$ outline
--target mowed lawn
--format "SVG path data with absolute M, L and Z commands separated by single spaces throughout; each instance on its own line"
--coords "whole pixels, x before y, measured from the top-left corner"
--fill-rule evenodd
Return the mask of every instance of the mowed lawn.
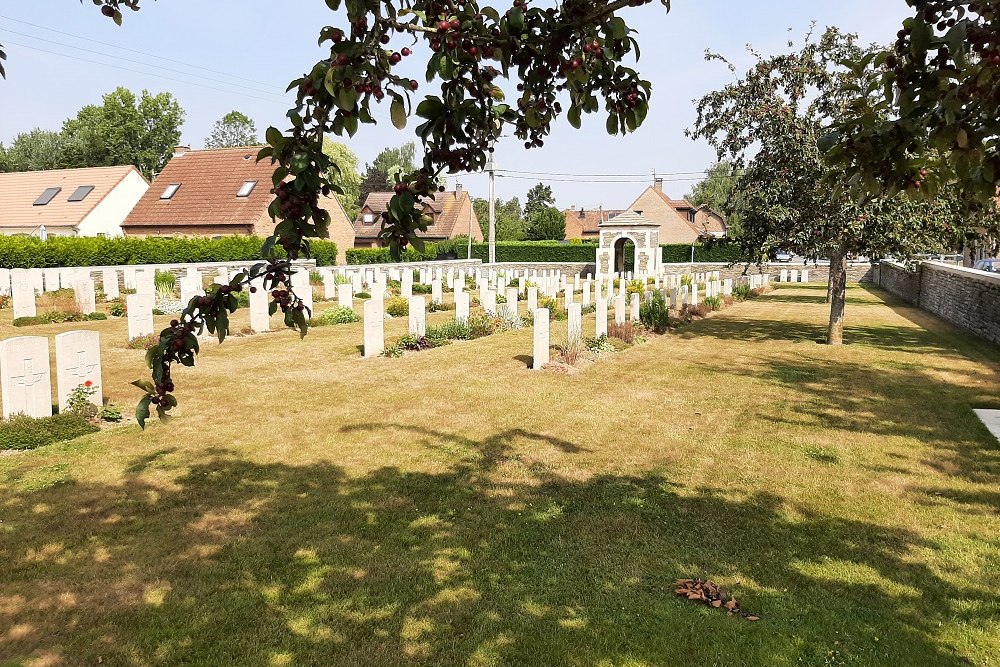
M 0 459 L 0 665 L 522 665 L 624 666 L 681 665 L 1000 665 L 1000 447 L 971 412 L 973 407 L 1000 408 L 1000 352 L 865 287 L 850 287 L 846 347 L 817 345 L 825 330 L 824 286 L 785 287 L 573 373 L 530 372 L 531 329 L 389 359 L 360 359 L 361 324 L 314 329 L 303 342 L 288 331 L 207 345 L 197 369 L 180 371 L 178 417 L 143 433 L 132 426 Z M 139 393 L 126 383 L 143 375 L 141 352 L 121 350 L 125 324 L 121 321 L 82 325 L 104 331 L 106 394 L 130 408 Z M 749 622 L 674 596 L 674 580 L 705 576 L 727 587 L 760 622 Z M 0 336 L 59 332 L 67 326 L 15 330 L 4 323 Z M 388 323 L 390 340 L 405 331 L 405 319 Z

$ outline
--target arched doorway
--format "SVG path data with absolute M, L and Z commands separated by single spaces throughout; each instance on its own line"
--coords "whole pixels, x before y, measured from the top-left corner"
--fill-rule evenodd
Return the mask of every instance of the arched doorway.
M 614 243 L 614 262 L 615 272 L 619 274 L 634 273 L 635 261 L 635 244 L 631 238 L 627 236 L 623 236 Z

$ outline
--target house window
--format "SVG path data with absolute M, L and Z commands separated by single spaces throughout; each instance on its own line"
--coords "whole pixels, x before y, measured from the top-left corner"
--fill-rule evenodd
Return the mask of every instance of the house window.
M 61 187 L 51 187 L 44 190 L 44 191 L 33 203 L 34 206 L 44 206 L 51 202 L 54 197 L 61 191 Z
M 255 188 L 257 181 L 253 180 L 251 181 L 246 181 L 239 190 L 237 194 L 237 198 L 245 198 L 249 196 Z
M 373 214 L 367 213 L 368 214 L 364 214 L 362 219 L 364 224 L 374 224 L 374 220 L 375 216 Z
M 696 215 L 694 211 L 688 211 L 687 215 L 689 223 L 690 222 L 694 222 L 696 218 Z
M 70 196 L 67 201 L 70 202 L 82 202 L 95 188 L 95 186 L 89 185 L 85 185 L 77 188 Z
M 182 184 L 169 184 L 161 195 L 160 200 L 168 200 L 172 198 L 176 193 L 181 185 Z

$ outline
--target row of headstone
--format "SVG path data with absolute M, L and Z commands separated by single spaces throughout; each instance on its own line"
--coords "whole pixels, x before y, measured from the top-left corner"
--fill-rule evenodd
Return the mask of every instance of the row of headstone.
M 25 336 L 0 341 L 0 394 L 4 419 L 20 414 L 35 418 L 52 416 L 52 391 L 49 343 L 47 337 Z M 60 412 L 66 410 L 71 392 L 90 381 L 93 391 L 90 400 L 99 408 L 102 404 L 102 375 L 99 332 L 94 331 L 69 331 L 55 336 L 57 399 Z
M 809 282 L 809 270 L 805 269 L 800 271 L 795 269 L 781 269 L 779 276 L 779 282 L 783 283 L 790 282 L 794 283 L 799 282 L 805 283 Z

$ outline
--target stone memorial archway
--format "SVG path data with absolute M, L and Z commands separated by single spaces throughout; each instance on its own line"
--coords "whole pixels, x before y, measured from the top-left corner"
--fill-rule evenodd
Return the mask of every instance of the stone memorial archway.
M 659 232 L 659 225 L 643 217 L 638 213 L 629 211 L 599 223 L 599 244 L 596 254 L 596 275 L 600 277 L 622 272 L 625 248 L 630 241 L 634 246 L 633 274 L 638 275 L 651 275 L 657 271 L 660 263 Z

